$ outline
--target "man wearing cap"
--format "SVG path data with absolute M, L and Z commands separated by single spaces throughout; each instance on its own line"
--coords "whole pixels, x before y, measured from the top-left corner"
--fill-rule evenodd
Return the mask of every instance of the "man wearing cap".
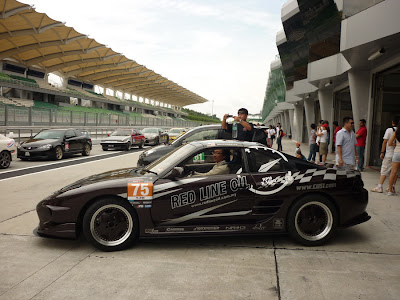
M 229 114 L 225 114 L 222 121 L 221 125 L 223 129 L 224 129 L 228 132 L 232 133 L 232 139 L 234 139 L 244 141 L 252 141 L 252 139 L 254 131 L 254 127 L 252 123 L 247 122 L 248 110 L 244 108 L 240 108 L 238 111 L 238 115 L 237 116 L 233 116 L 234 121 L 233 124 L 227 124 L 226 119 L 230 116 Z

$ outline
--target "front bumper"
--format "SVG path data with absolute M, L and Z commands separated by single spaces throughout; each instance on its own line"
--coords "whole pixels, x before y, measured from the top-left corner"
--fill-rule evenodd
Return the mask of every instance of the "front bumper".
M 25 157 L 26 159 L 33 158 L 48 158 L 54 155 L 54 148 L 47 149 L 41 150 L 42 149 L 27 150 L 22 148 L 17 150 L 17 157 L 20 158 L 24 159 Z
M 113 142 L 109 143 L 107 142 L 103 142 L 105 143 L 100 143 L 102 147 L 102 148 L 115 149 L 123 149 L 127 146 L 127 142 Z

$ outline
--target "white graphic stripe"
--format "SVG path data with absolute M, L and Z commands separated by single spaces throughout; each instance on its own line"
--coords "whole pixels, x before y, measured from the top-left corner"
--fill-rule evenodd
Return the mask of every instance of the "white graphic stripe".
M 155 194 L 157 192 L 163 191 L 163 190 L 175 187 L 189 183 L 195 182 L 201 180 L 205 178 L 206 177 L 202 177 L 198 178 L 192 178 L 184 179 L 172 182 L 165 183 L 157 185 L 155 185 L 154 190 Z
M 153 199 L 154 199 L 167 195 L 171 193 L 176 192 L 182 189 L 183 188 L 177 188 L 179 189 L 170 190 L 165 192 L 159 193 L 155 195 L 153 195 Z

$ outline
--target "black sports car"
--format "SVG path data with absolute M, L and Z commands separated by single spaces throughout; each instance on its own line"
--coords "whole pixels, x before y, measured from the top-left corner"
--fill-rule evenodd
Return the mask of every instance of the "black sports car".
M 138 238 L 152 237 L 281 233 L 287 232 L 296 240 L 305 245 L 319 245 L 331 238 L 337 227 L 355 225 L 366 221 L 370 218 L 366 212 L 368 193 L 365 189 L 359 172 L 339 170 L 317 166 L 253 142 L 211 140 L 189 143 L 176 149 L 145 168 L 122 169 L 88 177 L 65 187 L 38 203 L 37 210 L 40 221 L 37 233 L 44 236 L 75 238 L 82 232 L 95 247 L 105 251 L 121 250 L 128 247 Z M 225 160 L 216 162 L 215 156 L 223 152 Z M 215 175 L 204 174 L 211 170 Z
M 64 157 L 64 155 L 80 153 L 85 156 L 89 156 L 92 148 L 92 142 L 90 137 L 85 133 L 75 129 L 52 129 L 48 130 L 44 130 L 40 132 L 32 138 L 25 142 L 21 143 L 17 150 L 17 157 L 24 160 L 35 158 L 44 158 L 60 160 Z

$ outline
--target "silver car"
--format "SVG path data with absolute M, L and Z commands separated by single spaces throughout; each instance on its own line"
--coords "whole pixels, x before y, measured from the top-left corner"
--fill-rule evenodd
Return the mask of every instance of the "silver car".
M 168 143 L 169 139 L 169 138 L 168 134 L 164 132 L 161 128 L 157 128 L 149 127 L 150 128 L 145 128 L 141 130 L 142 134 L 146 137 L 145 144 L 148 145 L 157 145 L 161 143 Z

